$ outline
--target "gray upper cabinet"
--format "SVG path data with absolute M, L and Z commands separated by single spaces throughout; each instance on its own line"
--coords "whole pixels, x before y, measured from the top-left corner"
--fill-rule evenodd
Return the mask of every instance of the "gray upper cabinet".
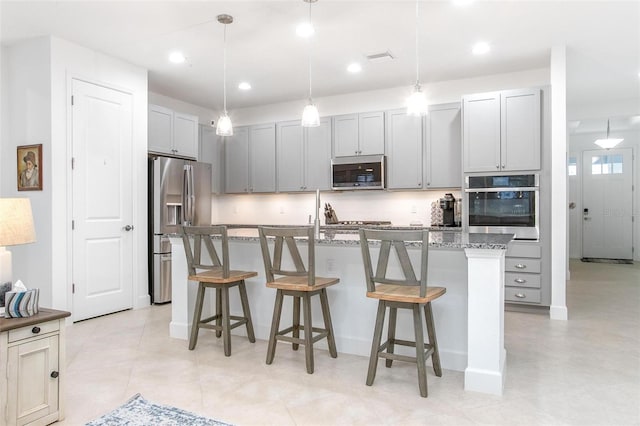
M 331 119 L 322 117 L 319 127 L 303 128 L 298 120 L 278 123 L 276 124 L 277 140 L 277 191 L 284 192 L 315 191 L 317 189 L 326 190 L 330 189 L 331 126 Z
M 362 155 L 384 154 L 384 138 L 385 134 L 384 125 L 384 112 L 372 112 L 370 113 L 350 114 L 333 117 L 333 157 L 340 157 Z
M 249 192 L 276 192 L 276 145 L 275 124 L 270 124 L 251 126 L 249 129 L 249 162 L 250 168 L 249 183 Z
M 485 172 L 535 170 L 540 170 L 540 116 L 541 106 L 539 89 L 523 89 L 463 96 L 463 152 L 464 172 Z
M 168 108 L 150 104 L 148 111 L 148 151 L 161 154 L 191 158 L 195 159 L 198 155 L 198 118 L 192 115 L 175 112 Z
M 223 192 L 223 173 L 224 157 L 223 138 L 216 135 L 215 128 L 208 125 L 199 125 L 199 161 L 212 164 L 212 180 L 211 189 L 212 193 L 219 194 Z
M 461 112 L 460 102 L 429 106 L 429 112 L 424 121 L 425 131 L 425 148 L 426 154 L 424 158 L 424 189 L 439 188 L 462 188 L 462 168 Z
M 422 131 L 422 117 L 408 116 L 405 109 L 386 112 L 387 123 L 386 127 L 387 131 L 386 143 L 387 161 L 387 188 L 392 189 L 419 189 L 423 187 L 423 154 Z
M 249 189 L 249 175 L 248 171 L 249 161 L 249 127 L 235 127 L 233 136 L 224 137 L 225 167 L 225 193 L 246 193 Z

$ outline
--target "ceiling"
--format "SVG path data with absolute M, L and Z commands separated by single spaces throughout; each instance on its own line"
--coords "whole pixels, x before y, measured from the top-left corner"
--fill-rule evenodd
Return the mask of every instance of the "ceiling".
M 308 16 L 308 5 L 301 0 L 278 1 L 1 1 L 1 44 L 8 45 L 36 36 L 53 35 L 138 65 L 149 71 L 149 90 L 217 111 L 222 105 L 222 68 L 223 26 L 215 20 L 218 13 L 232 14 L 234 21 L 227 29 L 228 109 L 305 99 L 308 91 L 308 53 L 311 48 L 314 97 L 410 85 L 415 82 L 415 1 L 380 1 L 320 0 L 312 5 L 312 20 L 317 31 L 311 42 L 295 36 L 295 26 Z M 478 1 L 467 7 L 456 7 L 449 1 L 421 1 L 420 8 L 420 78 L 423 83 L 548 67 L 551 45 L 566 44 L 568 55 L 568 103 L 603 102 L 640 97 L 640 1 Z M 363 56 L 388 50 L 397 58 L 393 62 L 367 63 Z M 480 39 L 489 42 L 493 50 L 486 56 L 471 55 L 471 45 Z M 187 63 L 180 65 L 168 63 L 167 56 L 174 49 L 181 49 L 187 57 Z M 363 70 L 358 74 L 348 74 L 345 67 L 352 61 L 362 62 Z M 239 81 L 249 81 L 254 88 L 246 93 L 237 89 Z

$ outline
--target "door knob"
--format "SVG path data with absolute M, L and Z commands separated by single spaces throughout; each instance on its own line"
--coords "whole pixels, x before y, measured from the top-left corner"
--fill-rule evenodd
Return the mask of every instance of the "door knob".
M 53 371 L 52 373 L 51 371 L 50 377 L 53 378 L 57 378 L 59 376 L 59 372 L 57 371 Z
M 126 231 L 130 231 L 134 229 L 134 226 L 130 225 L 126 225 L 123 229 Z

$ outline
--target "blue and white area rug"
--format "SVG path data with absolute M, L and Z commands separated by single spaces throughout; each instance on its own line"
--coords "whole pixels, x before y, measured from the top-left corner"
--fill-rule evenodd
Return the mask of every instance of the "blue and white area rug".
M 148 426 L 152 425 L 173 426 L 230 426 L 229 424 L 212 419 L 200 416 L 190 412 L 170 406 L 152 403 L 146 400 L 139 394 L 137 394 L 124 404 L 111 412 L 101 417 L 86 424 L 86 426 Z

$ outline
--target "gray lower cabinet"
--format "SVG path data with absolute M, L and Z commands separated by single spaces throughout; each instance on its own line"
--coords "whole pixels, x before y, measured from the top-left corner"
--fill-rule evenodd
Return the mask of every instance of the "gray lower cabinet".
M 276 160 L 276 150 L 275 123 L 234 128 L 234 136 L 225 137 L 225 193 L 267 193 L 276 191 L 276 172 L 275 168 Z
M 424 177 L 423 181 L 425 189 L 446 188 L 462 188 L 462 165 L 461 110 L 461 104 L 457 102 L 447 104 L 433 105 L 429 106 L 429 112 L 424 121 L 425 146 L 424 167 Z
M 514 241 L 510 243 L 506 253 L 505 262 L 505 302 L 518 304 L 548 306 L 549 304 L 549 294 L 550 288 L 547 268 L 543 268 L 543 259 L 542 246 L 540 242 Z
M 388 189 L 421 189 L 423 185 L 423 154 L 422 131 L 422 118 L 408 115 L 405 108 L 386 112 L 386 121 L 387 185 Z
M 520 89 L 463 96 L 463 142 L 464 172 L 490 172 L 539 170 L 541 166 L 541 106 L 540 89 Z
M 336 116 L 332 117 L 333 125 L 333 157 L 384 154 L 385 144 L 384 112 L 370 112 L 368 113 L 351 114 Z
M 199 161 L 212 164 L 211 189 L 212 193 L 219 194 L 223 193 L 224 189 L 223 185 L 224 171 L 224 151 L 223 138 L 216 135 L 215 128 L 208 125 L 199 125 Z
M 277 179 L 277 188 L 279 192 L 296 192 L 322 190 L 329 190 L 331 185 L 330 176 L 331 141 L 331 118 L 322 118 L 319 127 L 307 128 L 302 127 L 299 120 L 276 123 Z

